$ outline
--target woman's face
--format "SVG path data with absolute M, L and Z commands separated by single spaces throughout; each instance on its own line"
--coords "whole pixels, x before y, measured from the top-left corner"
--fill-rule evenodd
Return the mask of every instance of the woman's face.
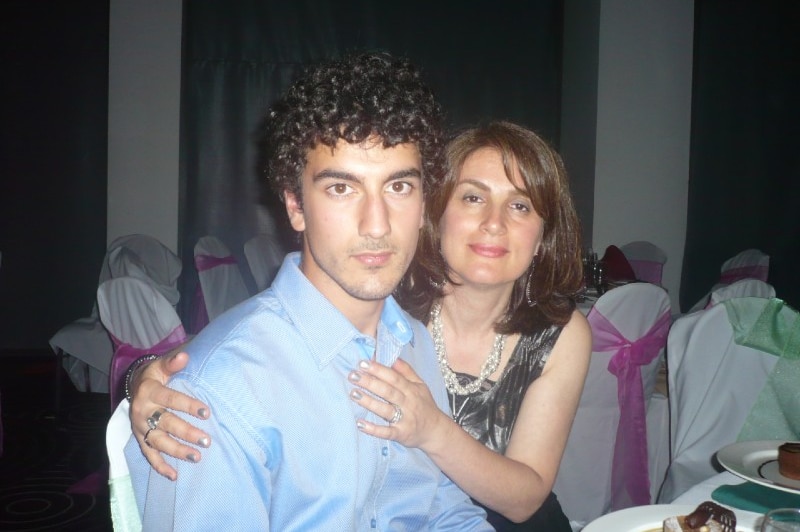
M 522 186 L 523 182 L 516 170 L 511 182 L 505 173 L 500 153 L 493 148 L 481 148 L 470 155 L 465 161 L 440 223 L 442 253 L 449 267 L 453 280 L 468 285 L 497 285 L 514 283 L 519 277 L 526 273 L 540 245 L 543 229 L 543 220 L 534 210 L 532 202 Z

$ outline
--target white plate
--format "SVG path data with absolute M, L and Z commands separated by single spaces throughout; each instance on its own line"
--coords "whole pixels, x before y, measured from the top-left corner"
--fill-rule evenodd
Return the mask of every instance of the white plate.
M 697 505 L 681 505 L 665 504 L 634 507 L 621 510 L 607 514 L 593 521 L 583 528 L 583 532 L 640 532 L 661 531 L 663 522 L 668 517 L 680 515 L 687 515 L 696 509 Z M 762 516 L 756 513 L 739 510 L 734 510 L 737 520 L 736 532 L 753 532 L 757 530 L 756 525 Z
M 732 473 L 745 479 L 761 485 L 796 494 L 800 494 L 800 480 L 794 480 L 779 474 L 777 460 L 779 447 L 786 440 L 767 440 L 759 441 L 741 442 L 729 445 L 717 452 L 717 458 L 721 465 Z

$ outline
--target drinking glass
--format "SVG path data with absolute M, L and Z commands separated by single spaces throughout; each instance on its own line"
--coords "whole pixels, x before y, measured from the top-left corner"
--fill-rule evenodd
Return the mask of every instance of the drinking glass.
M 775 509 L 770 511 L 766 514 L 761 526 L 761 532 L 800 532 L 800 509 L 781 508 L 783 509 Z

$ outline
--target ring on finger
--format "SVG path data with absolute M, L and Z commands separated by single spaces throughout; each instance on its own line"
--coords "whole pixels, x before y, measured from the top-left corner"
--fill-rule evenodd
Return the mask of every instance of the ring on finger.
M 153 447 L 149 441 L 148 442 L 148 438 L 151 432 L 157 429 L 154 428 L 149 428 L 145 434 L 144 438 L 144 442 L 148 447 L 153 448 Z
M 392 404 L 392 405 L 394 409 L 394 413 L 391 419 L 387 420 L 389 424 L 396 424 L 402 419 L 403 415 L 402 409 L 396 404 Z
M 149 429 L 153 430 L 157 429 L 160 419 L 164 412 L 165 411 L 159 410 L 155 410 L 151 416 L 146 419 Z

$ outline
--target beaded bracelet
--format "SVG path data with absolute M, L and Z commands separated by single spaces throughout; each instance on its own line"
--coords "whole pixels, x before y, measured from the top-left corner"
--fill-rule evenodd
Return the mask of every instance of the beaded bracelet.
M 124 378 L 124 394 L 128 401 L 132 402 L 132 397 L 130 388 L 133 375 L 137 369 L 139 369 L 143 364 L 148 363 L 161 357 L 157 354 L 148 354 L 146 355 L 142 356 L 133 361 L 126 371 Z

